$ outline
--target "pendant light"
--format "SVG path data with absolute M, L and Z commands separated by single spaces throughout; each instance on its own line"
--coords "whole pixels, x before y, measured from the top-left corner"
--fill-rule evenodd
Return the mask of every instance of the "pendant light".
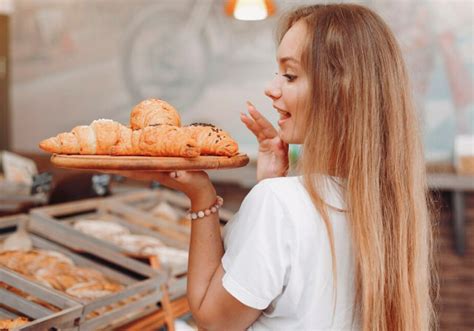
M 225 8 L 226 14 L 235 18 L 239 20 L 251 21 L 262 20 L 275 13 L 275 3 L 271 0 L 227 0 Z

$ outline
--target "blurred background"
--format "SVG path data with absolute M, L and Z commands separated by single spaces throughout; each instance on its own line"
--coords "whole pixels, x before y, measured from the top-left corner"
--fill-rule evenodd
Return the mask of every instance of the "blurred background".
M 276 70 L 274 28 L 280 14 L 288 8 L 317 1 L 265 1 L 269 17 L 259 20 L 238 20 L 226 0 L 0 0 L 0 148 L 33 161 L 36 186 L 47 185 L 42 199 L 18 203 L 7 202 L 7 198 L 19 193 L 7 193 L 4 185 L 3 213 L 26 212 L 31 205 L 60 203 L 101 195 L 93 186 L 93 174 L 55 169 L 37 146 L 40 140 L 100 118 L 109 118 L 127 124 L 132 107 L 143 99 L 154 97 L 166 100 L 177 108 L 185 124 L 196 122 L 212 123 L 225 129 L 239 142 L 241 151 L 249 155 L 251 162 L 246 168 L 211 172 L 217 187 L 227 199 L 229 208 L 236 211 L 244 196 L 255 183 L 256 140 L 239 120 L 239 113 L 245 110 L 245 101 L 250 100 L 274 123 L 277 117 L 263 91 Z M 411 77 L 414 95 L 422 126 L 430 185 L 438 206 L 437 257 L 441 286 L 438 306 L 441 330 L 474 330 L 474 195 L 474 146 L 473 57 L 474 2 L 468 0 L 404 1 L 376 0 L 356 2 L 369 6 L 382 16 L 393 30 L 402 48 Z M 291 146 L 293 161 L 297 156 L 297 146 Z M 34 180 L 25 182 L 31 186 Z

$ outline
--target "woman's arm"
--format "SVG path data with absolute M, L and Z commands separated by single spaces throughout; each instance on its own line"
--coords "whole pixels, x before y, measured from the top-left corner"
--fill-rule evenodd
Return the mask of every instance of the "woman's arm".
M 188 266 L 188 275 L 187 296 L 193 316 L 200 327 L 209 330 L 243 330 L 249 327 L 260 315 L 261 311 L 244 305 L 225 290 L 222 284 L 222 279 L 225 273 L 220 262 L 224 253 L 220 230 L 218 213 L 214 213 L 199 219 L 192 221 L 190 247 Z M 206 173 L 202 171 L 190 172 L 179 171 L 170 173 L 126 171 L 115 171 L 116 174 L 139 180 L 155 180 L 166 186 L 180 191 L 186 194 L 191 201 L 191 209 L 195 211 L 207 209 L 216 202 L 217 197 L 215 189 Z
M 191 224 L 191 235 L 188 268 L 188 282 L 187 293 L 190 306 L 193 312 L 198 312 L 205 296 L 212 278 L 220 264 L 220 261 L 224 253 L 223 245 L 221 240 L 218 214 L 214 213 L 197 220 L 193 220 Z M 204 188 L 194 197 L 190 197 L 191 201 L 191 210 L 196 211 L 207 209 L 216 202 L 216 194 L 215 190 L 212 186 L 208 188 Z
M 225 272 L 221 265 L 221 261 L 224 251 L 220 230 L 218 213 L 192 221 L 191 236 L 188 270 L 188 281 L 187 296 L 192 313 L 198 325 L 208 330 L 242 330 L 247 328 L 260 316 L 261 311 L 246 306 L 229 294 L 222 286 L 222 278 Z M 216 192 L 212 186 L 208 188 L 202 188 L 195 197 L 191 197 L 191 210 L 195 211 L 207 209 L 216 202 Z

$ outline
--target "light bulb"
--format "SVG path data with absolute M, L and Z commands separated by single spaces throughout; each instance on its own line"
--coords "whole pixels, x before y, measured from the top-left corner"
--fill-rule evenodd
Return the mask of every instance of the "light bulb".
M 248 21 L 252 21 L 261 20 L 265 19 L 268 15 L 267 7 L 266 6 L 264 0 L 237 0 L 235 6 L 233 14 L 236 19 Z

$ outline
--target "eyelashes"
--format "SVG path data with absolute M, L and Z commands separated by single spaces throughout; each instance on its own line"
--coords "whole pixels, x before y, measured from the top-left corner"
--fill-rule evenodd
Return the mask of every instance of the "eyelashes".
M 287 74 L 285 74 L 282 76 L 286 78 L 288 82 L 290 82 L 294 81 L 297 77 L 298 76 Z
M 285 79 L 289 82 L 293 82 L 297 77 L 296 75 L 286 74 L 281 75 L 286 78 Z M 278 76 L 279 73 L 275 72 L 277 73 L 274 74 Z

